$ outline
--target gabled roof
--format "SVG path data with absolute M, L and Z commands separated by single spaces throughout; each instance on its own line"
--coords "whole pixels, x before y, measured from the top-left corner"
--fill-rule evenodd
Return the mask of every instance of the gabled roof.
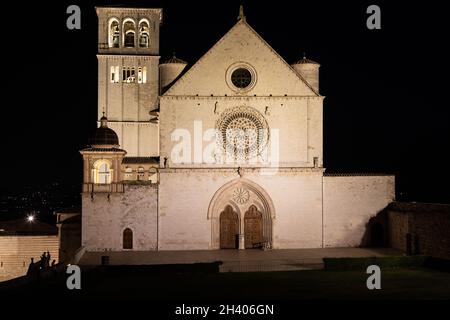
M 234 30 L 240 26 L 244 26 L 261 41 L 263 45 L 267 47 L 282 64 L 296 77 L 307 87 L 308 87 L 313 94 L 317 96 L 321 96 L 299 73 L 294 70 L 292 66 L 288 63 L 266 42 L 246 21 L 246 19 L 240 19 L 219 41 L 215 44 L 193 65 L 180 77 L 179 77 L 163 95 L 169 95 L 176 90 L 177 86 L 178 86 L 195 71 L 198 66 L 206 59 L 208 55 L 212 52 L 222 43 L 230 37 Z

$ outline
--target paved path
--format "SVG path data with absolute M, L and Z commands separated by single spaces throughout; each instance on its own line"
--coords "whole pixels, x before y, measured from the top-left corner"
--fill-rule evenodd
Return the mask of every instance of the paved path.
M 110 265 L 143 265 L 166 264 L 187 264 L 203 262 L 207 262 L 222 261 L 223 263 L 220 268 L 221 272 L 287 271 L 292 270 L 298 270 L 321 269 L 323 266 L 323 258 L 328 257 L 378 257 L 396 255 L 401 255 L 401 252 L 393 249 L 383 248 L 378 249 L 372 248 L 325 248 L 321 249 L 289 249 L 271 250 L 265 251 L 256 249 L 248 250 L 228 250 L 170 251 L 136 252 L 129 251 L 123 252 L 86 252 L 81 259 L 79 265 L 99 265 L 101 262 L 101 256 L 110 256 Z

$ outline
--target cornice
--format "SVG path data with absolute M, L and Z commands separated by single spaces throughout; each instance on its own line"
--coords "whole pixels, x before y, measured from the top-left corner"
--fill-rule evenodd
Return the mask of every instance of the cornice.
M 139 55 L 119 54 L 96 54 L 97 58 L 116 59 L 139 58 L 145 60 L 158 60 L 162 57 L 158 55 Z
M 224 96 L 210 96 L 188 95 L 164 95 L 159 97 L 162 100 L 236 100 L 240 101 L 261 100 L 306 100 L 304 99 L 311 100 L 323 100 L 326 96 L 294 96 L 290 95 L 276 96 Z

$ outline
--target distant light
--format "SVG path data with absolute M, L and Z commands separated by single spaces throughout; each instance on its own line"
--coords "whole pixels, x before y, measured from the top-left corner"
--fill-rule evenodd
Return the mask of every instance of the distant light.
M 27 216 L 27 220 L 30 224 L 31 223 L 35 220 L 35 216 L 33 215 L 29 215 Z

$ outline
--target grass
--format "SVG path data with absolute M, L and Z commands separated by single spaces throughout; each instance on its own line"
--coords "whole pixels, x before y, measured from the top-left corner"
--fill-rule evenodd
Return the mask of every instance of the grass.
M 7 291 L 10 298 L 26 296 L 44 292 L 46 297 L 68 299 L 142 299 L 167 302 L 176 301 L 210 302 L 227 300 L 240 301 L 256 300 L 261 301 L 290 301 L 302 299 L 355 299 L 359 300 L 386 299 L 450 299 L 450 273 L 423 268 L 382 268 L 381 290 L 367 290 L 366 285 L 367 275 L 364 270 L 321 270 L 282 272 L 240 273 L 172 272 L 153 271 L 144 266 L 131 267 L 96 268 L 82 272 L 82 291 L 70 291 L 65 288 L 65 274 L 58 279 L 41 283 L 40 287 L 26 285 Z
M 325 269 L 330 270 L 366 270 L 368 266 L 372 265 L 376 265 L 383 269 L 396 268 L 402 268 L 421 267 L 425 265 L 426 261 L 430 259 L 429 257 L 425 256 L 388 256 L 386 257 L 371 257 L 349 258 L 324 258 Z

